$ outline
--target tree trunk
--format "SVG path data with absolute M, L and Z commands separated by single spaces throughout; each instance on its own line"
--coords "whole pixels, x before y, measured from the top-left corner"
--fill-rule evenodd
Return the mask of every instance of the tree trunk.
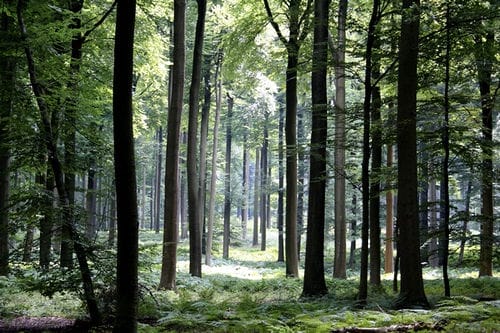
M 113 85 L 113 108 L 115 173 L 118 235 L 117 240 L 117 304 L 116 317 L 113 332 L 137 332 L 138 281 L 138 221 L 136 181 L 134 147 L 133 126 L 132 91 L 133 67 L 133 49 L 135 18 L 135 0 L 130 1 L 118 0 L 115 40 L 115 61 Z
M 439 265 L 438 245 L 436 236 L 437 232 L 437 206 L 436 181 L 431 178 L 429 186 L 429 199 L 431 204 L 430 209 L 429 229 L 430 239 L 428 249 L 429 263 L 431 267 L 438 267 Z
M 465 249 L 465 245 L 467 240 L 468 222 L 470 221 L 470 206 L 472 186 L 472 181 L 470 177 L 467 181 L 467 187 L 464 196 L 465 204 L 464 219 L 461 232 L 461 238 L 460 242 L 459 253 L 458 266 L 462 266 L 464 254 Z
M 34 227 L 31 225 L 27 225 L 27 228 L 25 236 L 23 243 L 23 252 L 22 261 L 26 263 L 32 262 L 31 261 L 31 256 L 33 247 L 34 231 Z
M 398 150 L 398 187 L 397 218 L 399 231 L 398 246 L 398 252 L 400 256 L 401 282 L 400 293 L 395 305 L 399 308 L 414 307 L 414 306 L 428 308 L 429 306 L 424 290 L 420 257 L 419 240 L 418 200 L 417 195 L 417 161 L 416 138 L 416 112 L 417 72 L 420 4 L 418 0 L 403 0 L 403 16 L 401 26 L 401 33 L 399 53 L 398 92 L 397 136 Z
M 259 227 L 260 205 L 260 174 L 260 150 L 258 147 L 256 150 L 255 156 L 254 179 L 254 196 L 253 227 L 253 237 L 252 246 L 257 246 L 259 243 L 258 237 L 259 235 Z
M 351 240 L 350 244 L 349 263 L 349 268 L 353 269 L 355 264 L 356 258 L 355 260 L 356 243 L 358 236 L 359 236 L 357 230 L 357 198 L 356 193 L 353 193 L 352 200 L 352 205 L 351 212 L 353 216 L 352 221 L 351 219 L 350 234 Z
M 372 156 L 370 182 L 370 202 L 369 206 L 370 222 L 370 284 L 376 287 L 381 287 L 381 278 L 380 274 L 381 262 L 380 202 L 380 175 L 382 160 L 382 132 L 381 111 L 382 102 L 381 98 L 380 87 L 376 86 L 372 87 L 371 129 L 372 127 Z M 373 57 L 372 76 L 374 81 L 378 80 L 380 76 L 380 65 L 378 57 Z M 380 39 L 375 36 L 374 47 L 380 49 Z
M 188 239 L 188 198 L 187 200 L 188 192 L 186 160 L 186 157 L 183 155 L 179 157 L 180 161 L 180 183 L 179 206 L 179 210 L 181 229 L 181 239 Z M 187 147 L 187 133 L 184 131 L 181 135 L 182 145 L 183 147 Z
M 482 203 L 481 216 L 480 252 L 479 267 L 479 276 L 492 276 L 493 243 L 494 217 L 493 193 L 493 107 L 495 102 L 491 93 L 492 73 L 492 66 L 495 60 L 495 36 L 493 32 L 489 31 L 485 36 L 479 34 L 476 38 L 476 43 L 475 56 L 476 60 L 482 112 L 482 137 L 481 192 Z
M 172 82 L 172 94 L 169 105 L 168 120 L 168 130 L 166 156 L 165 187 L 165 198 L 163 248 L 162 268 L 159 288 L 174 290 L 175 288 L 177 254 L 179 206 L 178 204 L 179 196 L 179 140 L 181 117 L 183 104 L 185 53 L 185 14 L 186 4 L 185 0 L 174 0 L 174 27 L 173 42 L 174 46 L 173 55 Z
M 205 71 L 203 76 L 204 80 L 204 100 L 202 110 L 200 129 L 200 156 L 199 185 L 199 191 L 198 195 L 199 201 L 199 209 L 202 238 L 202 253 L 206 255 L 206 203 L 207 181 L 207 145 L 208 137 L 209 117 L 212 95 L 210 79 L 211 74 L 210 67 L 212 57 L 205 56 Z
M 385 265 L 384 269 L 385 273 L 393 273 L 393 241 L 394 237 L 393 230 L 394 227 L 393 222 L 393 201 L 392 184 L 387 184 L 386 195 L 386 230 L 385 253 Z M 393 163 L 393 149 L 392 144 L 387 144 L 387 158 L 386 165 L 389 171 L 392 167 Z
M 450 103 L 449 99 L 450 79 L 450 54 L 451 50 L 450 21 L 450 7 L 448 1 L 446 4 L 446 40 L 445 65 L 444 118 L 443 127 L 441 135 L 444 153 L 444 156 L 442 162 L 441 199 L 441 217 L 442 225 L 440 235 L 440 246 L 443 252 L 442 263 L 443 273 L 444 293 L 446 297 L 450 297 L 451 293 L 448 272 L 449 243 L 450 231 L 450 209 L 449 186 L 449 163 L 450 153 L 449 130 L 449 121 Z
M 155 216 L 155 224 L 154 222 L 155 229 L 155 233 L 159 233 L 160 229 L 161 211 L 161 198 L 162 198 L 161 194 L 162 172 L 162 166 L 163 134 L 163 129 L 161 125 L 157 131 L 158 142 L 157 159 L 156 171 L 155 182 L 155 202 L 154 206 Z
M 41 208 L 43 217 L 41 219 L 39 228 L 40 232 L 39 241 L 40 245 L 39 256 L 39 263 L 42 270 L 46 270 L 50 267 L 53 229 L 54 213 L 54 180 L 53 173 L 50 166 L 47 165 L 46 175 L 40 174 L 37 180 L 41 187 L 45 189 L 44 198 L 41 204 Z
M 197 0 L 198 8 L 194 46 L 193 55 L 193 62 L 190 91 L 189 92 L 189 113 L 187 159 L 188 191 L 189 226 L 190 254 L 190 274 L 193 276 L 201 277 L 201 267 L 202 253 L 201 242 L 202 230 L 201 216 L 200 185 L 200 175 L 198 171 L 196 155 L 198 149 L 197 144 L 199 101 L 199 95 L 201 83 L 201 74 L 203 43 L 205 22 L 206 4 L 206 0 Z
M 302 295 L 307 296 L 321 296 L 328 293 L 324 276 L 324 250 L 325 216 L 325 195 L 327 174 L 326 167 L 327 151 L 326 153 L 328 108 L 327 95 L 327 61 L 329 0 L 314 0 L 314 31 L 311 86 L 312 96 L 312 122 L 310 156 L 310 171 L 308 213 L 305 266 L 304 275 L 304 281 Z
M 234 101 L 232 97 L 228 95 L 227 97 L 228 107 L 226 119 L 226 146 L 225 167 L 225 171 L 224 212 L 223 240 L 223 258 L 228 260 L 229 256 L 230 234 L 231 203 L 231 155 L 232 133 L 232 119 L 233 105 Z
M 264 134 L 263 132 L 264 141 L 261 150 L 261 166 L 260 164 L 261 172 L 261 208 L 260 212 L 261 218 L 260 224 L 261 242 L 261 251 L 266 251 L 266 234 L 267 222 L 269 218 L 267 213 L 268 213 L 267 207 L 268 183 L 267 173 L 268 167 L 268 132 L 267 125 L 268 117 L 266 113 L 266 118 L 264 126 Z
M 297 206 L 297 252 L 299 262 L 300 260 L 300 254 L 302 246 L 302 236 L 304 233 L 304 199 L 306 191 L 305 179 L 306 175 L 306 169 L 307 159 L 306 148 L 307 144 L 305 136 L 304 120 L 305 112 L 304 107 L 299 107 L 297 111 L 297 151 L 298 163 Z
M 372 73 L 373 69 L 372 64 L 372 56 L 374 44 L 376 40 L 375 34 L 377 25 L 380 19 L 380 0 L 374 0 L 372 10 L 371 16 L 368 28 L 368 36 L 365 57 L 366 61 L 365 74 L 365 87 L 363 119 L 364 128 L 363 133 L 363 149 L 362 172 L 362 230 L 361 234 L 362 238 L 360 280 L 358 299 L 362 304 L 366 302 L 368 290 L 367 282 L 368 274 L 368 262 L 369 250 L 368 246 L 369 236 L 370 216 L 369 212 L 370 196 L 369 162 L 370 158 L 370 114 L 372 105 L 371 101 L 372 95 Z
M 347 0 L 339 0 L 337 36 L 337 47 L 334 55 L 335 63 L 335 86 L 336 90 L 335 101 L 335 156 L 334 160 L 335 194 L 334 202 L 335 208 L 335 243 L 334 262 L 333 277 L 336 278 L 346 279 L 346 219 L 345 196 L 345 115 L 345 49 L 347 8 L 348 4 Z M 354 256 L 350 257 L 354 260 Z
M 246 241 L 247 237 L 248 213 L 248 207 L 249 177 L 249 161 L 248 144 L 247 139 L 248 141 L 248 135 L 246 127 L 243 134 L 243 164 L 242 187 L 242 200 L 241 215 L 242 237 L 243 241 Z
M 278 219 L 277 223 L 278 233 L 278 262 L 284 262 L 284 229 L 283 231 L 284 223 L 284 183 L 283 160 L 283 155 L 284 150 L 283 143 L 284 119 L 284 109 L 282 104 L 280 101 L 279 108 L 279 119 L 278 160 L 279 167 L 278 174 L 279 181 L 278 188 L 278 213 L 277 211 Z
M 9 270 L 9 248 L 8 244 L 9 240 L 9 208 L 9 184 L 10 176 L 9 167 L 10 163 L 9 122 L 13 103 L 12 96 L 15 84 L 15 63 L 13 57 L 5 55 L 3 51 L 0 57 L 0 153 L 0 276 L 4 276 L 8 274 Z M 13 21 L 4 10 L 0 18 L 0 43 L 3 45 L 10 45 L 14 41 L 13 30 Z M 11 1 L 7 1 L 4 5 L 8 5 Z
M 86 226 L 86 237 L 90 240 L 94 239 L 96 235 L 97 231 L 96 216 L 96 203 L 97 197 L 96 193 L 97 189 L 97 180 L 95 176 L 95 172 L 96 168 L 95 161 L 91 161 L 91 164 L 88 171 L 87 185 L 86 202 L 87 223 Z

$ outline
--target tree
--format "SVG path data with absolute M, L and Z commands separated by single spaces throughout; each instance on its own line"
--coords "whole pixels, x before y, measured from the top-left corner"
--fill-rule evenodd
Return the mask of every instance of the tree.
M 223 237 L 223 258 L 228 260 L 229 256 L 230 234 L 231 201 L 231 167 L 232 123 L 232 117 L 234 101 L 234 98 L 228 94 L 227 97 L 228 108 L 226 118 L 226 139 L 225 172 L 225 179 L 224 202 L 224 214 Z
M 401 23 L 401 34 L 399 44 L 398 101 L 397 128 L 398 167 L 398 184 L 397 221 L 399 230 L 398 251 L 400 257 L 401 277 L 401 284 L 400 293 L 394 305 L 399 308 L 410 307 L 425 307 L 429 306 L 424 290 L 420 258 L 419 239 L 419 231 L 417 185 L 416 119 L 417 69 L 419 36 L 420 6 L 419 0 L 403 0 L 403 15 Z
M 7 275 L 9 271 L 9 224 L 8 207 L 10 183 L 10 173 L 9 169 L 10 161 L 9 129 L 10 117 L 12 111 L 13 99 L 13 91 L 15 79 L 15 59 L 7 53 L 0 54 L 0 275 Z M 0 45 L 4 48 L 11 44 L 14 38 L 13 31 L 13 21 L 4 10 L 0 17 Z M 5 5 L 12 4 L 8 0 Z
M 361 234 L 362 238 L 361 261 L 360 282 L 358 298 L 362 303 L 366 302 L 367 295 L 368 261 L 368 246 L 370 218 L 369 210 L 370 194 L 369 164 L 371 148 L 370 147 L 370 116 L 372 105 L 371 101 L 373 89 L 372 77 L 373 71 L 372 58 L 373 50 L 376 39 L 376 28 L 380 19 L 380 0 L 374 0 L 370 20 L 368 27 L 368 32 L 365 55 L 365 77 L 364 81 L 365 89 L 363 109 L 363 149 L 362 172 L 362 230 Z
M 134 0 L 130 1 L 119 0 L 117 6 L 117 13 L 115 39 L 115 59 L 113 83 L 113 123 L 116 196 L 117 220 L 117 307 L 115 323 L 112 332 L 137 332 L 138 280 L 138 217 L 133 128 L 132 91 L 133 71 L 133 52 L 135 21 L 135 9 L 136 5 Z
M 299 61 L 299 53 L 301 45 L 309 32 L 310 16 L 312 0 L 305 1 L 305 9 L 301 10 L 302 0 L 292 0 L 286 3 L 287 6 L 288 28 L 289 35 L 287 39 L 276 21 L 268 0 L 263 0 L 269 21 L 286 49 L 287 53 L 286 88 L 286 113 L 285 130 L 286 152 L 286 212 L 285 223 L 286 235 L 285 246 L 286 268 L 286 275 L 290 277 L 298 277 L 297 221 L 297 158 L 296 143 L 297 91 L 297 77 Z
M 168 128 L 166 158 L 165 191 L 165 209 L 162 263 L 162 267 L 159 288 L 173 290 L 176 286 L 175 282 L 176 274 L 178 231 L 179 226 L 178 219 L 179 175 L 179 146 L 180 126 L 183 103 L 184 81 L 185 75 L 184 71 L 185 61 L 185 12 L 186 4 L 185 0 L 174 0 L 174 7 L 173 61 L 172 76 L 172 95 L 169 102 L 168 119 Z
M 198 124 L 199 102 L 199 96 L 201 81 L 201 72 L 206 6 L 206 0 L 197 0 L 198 8 L 198 13 L 196 27 L 191 84 L 189 95 L 189 113 L 187 166 L 188 186 L 189 231 L 190 245 L 190 275 L 201 277 L 202 244 L 201 240 L 202 234 L 201 208 L 200 193 L 200 176 L 197 171 L 197 161 L 196 154 L 198 150 L 197 143 Z M 200 164 L 204 162 L 200 160 Z
M 491 91 L 492 77 L 492 66 L 495 60 L 495 34 L 487 29 L 479 33 L 475 36 L 476 47 L 474 52 L 476 63 L 481 102 L 482 132 L 482 137 L 481 192 L 482 201 L 481 218 L 480 255 L 479 264 L 479 276 L 492 276 L 493 240 L 494 213 L 493 204 L 493 116 L 494 96 Z
M 337 35 L 337 46 L 331 48 L 334 50 L 335 68 L 335 85 L 336 89 L 335 100 L 335 157 L 334 161 L 335 179 L 335 243 L 334 264 L 333 277 L 346 279 L 346 224 L 345 191 L 345 105 L 345 49 L 347 8 L 348 4 L 347 0 L 339 0 Z
M 284 119 L 284 108 L 281 102 L 279 105 L 279 127 L 278 160 L 279 165 L 278 174 L 279 181 L 278 188 L 278 218 L 277 224 L 278 232 L 278 262 L 284 262 L 284 241 L 283 237 L 284 217 L 284 188 L 283 155 L 284 150 L 283 143 Z
M 327 154 L 326 150 L 328 105 L 327 100 L 327 76 L 328 32 L 329 0 L 314 0 L 314 34 L 311 83 L 312 99 L 312 119 L 310 161 L 310 176 L 306 249 L 304 280 L 302 295 L 307 296 L 320 296 L 328 293 L 326 285 L 324 275 L 325 192 L 326 188 L 326 164 Z

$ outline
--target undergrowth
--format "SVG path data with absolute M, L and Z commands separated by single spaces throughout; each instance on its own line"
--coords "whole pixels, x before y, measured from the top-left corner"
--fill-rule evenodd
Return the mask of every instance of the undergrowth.
M 177 291 L 161 291 L 157 289 L 161 264 L 161 235 L 147 232 L 141 234 L 140 277 L 139 332 L 326 332 L 347 327 L 383 327 L 421 323 L 430 324 L 450 332 L 498 332 L 500 328 L 500 276 L 478 279 L 475 268 L 450 269 L 452 297 L 445 299 L 439 269 L 424 268 L 426 294 L 432 306 L 432 310 L 392 310 L 391 305 L 397 294 L 392 289 L 392 276 L 383 275 L 383 287 L 371 290 L 367 304 L 362 310 L 357 307 L 356 296 L 359 282 L 355 271 L 349 272 L 349 279 L 343 280 L 327 277 L 328 295 L 318 299 L 301 299 L 302 280 L 285 278 L 283 263 L 276 262 L 277 252 L 271 245 L 269 251 L 263 252 L 245 245 L 230 250 L 231 260 L 222 260 L 216 252 L 212 267 L 203 266 L 203 278 L 189 277 L 187 244 L 180 243 L 178 262 Z M 75 289 L 58 290 L 54 288 L 44 295 L 33 287 L 38 285 L 43 293 L 43 279 L 37 272 L 36 267 L 27 265 L 17 270 L 24 273 L 13 275 L 8 278 L 0 277 L 0 317 L 9 318 L 20 316 L 58 316 L 74 318 L 85 316 L 85 310 Z M 106 276 L 96 276 L 98 289 L 111 290 L 109 279 L 112 272 L 107 272 Z M 55 275 L 56 282 L 65 277 Z M 112 312 L 113 305 L 107 304 L 108 310 Z M 110 303 L 112 301 L 101 299 L 101 303 Z M 95 274 L 102 274 L 95 266 Z

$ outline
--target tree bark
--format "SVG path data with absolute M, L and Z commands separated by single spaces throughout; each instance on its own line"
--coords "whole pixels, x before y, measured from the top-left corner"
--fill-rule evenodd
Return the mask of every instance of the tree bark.
M 493 240 L 494 221 L 493 190 L 493 112 L 494 100 L 491 93 L 492 73 L 492 65 L 495 59 L 495 36 L 493 32 L 489 31 L 484 35 L 478 35 L 476 38 L 476 45 L 475 54 L 481 102 L 482 116 L 482 143 L 481 147 L 482 153 L 481 176 L 481 196 L 482 200 L 481 219 L 480 249 L 479 270 L 479 276 L 492 276 Z
M 397 218 L 399 231 L 398 246 L 398 252 L 400 256 L 401 282 L 400 294 L 395 304 L 397 308 L 416 307 L 430 307 L 424 292 L 419 244 L 419 231 L 417 185 L 416 117 L 417 71 L 419 32 L 420 4 L 419 0 L 403 0 L 403 16 L 401 26 L 401 32 L 399 54 L 398 95 L 397 134 L 398 158 L 398 187 Z
M 174 46 L 173 55 L 172 82 L 172 94 L 169 105 L 168 120 L 168 130 L 166 156 L 165 189 L 165 208 L 162 269 L 159 288 L 174 290 L 176 286 L 175 282 L 176 274 L 178 231 L 179 225 L 178 220 L 179 216 L 178 212 L 179 188 L 179 140 L 181 117 L 183 103 L 184 81 L 185 75 L 184 71 L 185 61 L 185 16 L 186 4 L 185 0 L 174 0 L 174 27 L 173 42 Z
M 260 201 L 261 205 L 260 213 L 261 217 L 260 225 L 261 241 L 261 251 L 266 251 L 266 236 L 267 222 L 269 218 L 268 213 L 267 207 L 268 199 L 268 179 L 267 175 L 268 165 L 268 140 L 269 142 L 267 125 L 268 117 L 266 113 L 264 128 L 263 133 L 263 144 L 261 148 L 261 166 L 260 164 L 261 172 L 261 193 L 260 191 L 261 199 Z
M 113 109 L 115 174 L 118 234 L 117 241 L 117 306 L 116 317 L 113 332 L 137 332 L 138 280 L 138 218 L 133 127 L 132 91 L 133 71 L 133 52 L 135 17 L 135 1 L 118 0 L 115 40 L 115 62 L 113 82 Z
M 9 172 L 10 160 L 9 127 L 9 120 L 12 112 L 13 96 L 12 96 L 15 84 L 15 63 L 13 58 L 2 53 L 0 57 L 0 276 L 4 276 L 8 274 L 9 270 L 9 218 L 8 214 L 10 181 L 10 170 Z M 0 20 L 0 41 L 2 45 L 10 45 L 14 39 L 13 32 L 13 20 L 4 11 L 1 15 Z M 6 1 L 5 5 L 9 5 L 12 1 Z
M 328 293 L 324 276 L 324 250 L 325 216 L 325 197 L 327 173 L 326 168 L 327 151 L 326 153 L 328 108 L 327 95 L 327 61 L 329 0 L 314 0 L 314 30 L 311 83 L 312 99 L 312 122 L 310 156 L 310 171 L 308 213 L 305 266 L 302 296 L 321 296 Z
M 393 201 L 392 184 L 388 184 L 386 191 L 386 229 L 385 252 L 385 262 L 384 269 L 385 273 L 393 273 L 393 240 L 394 236 L 393 231 L 394 226 L 393 223 Z M 387 146 L 387 158 L 386 163 L 387 169 L 391 169 L 393 164 L 393 149 L 392 144 L 388 143 Z
M 162 198 L 161 194 L 162 172 L 162 166 L 163 134 L 163 130 L 162 126 L 159 126 L 157 133 L 158 142 L 157 153 L 156 175 L 155 178 L 155 201 L 154 208 L 155 206 L 154 212 L 155 216 L 154 221 L 155 233 L 159 233 L 160 229 L 161 203 L 161 198 Z
M 334 262 L 333 277 L 336 278 L 346 279 L 346 224 L 345 191 L 345 86 L 345 54 L 346 24 L 348 0 L 339 0 L 337 36 L 337 47 L 334 54 L 335 64 L 335 86 L 336 90 L 335 101 L 335 154 L 334 161 L 335 183 L 335 196 L 334 200 L 335 210 L 335 243 Z
M 260 154 L 260 150 L 261 149 L 257 148 L 255 154 L 254 180 L 254 199 L 253 222 L 253 237 L 252 246 L 257 246 L 259 243 L 259 228 L 260 206 L 260 191 L 261 193 L 260 186 L 260 159 L 261 161 Z
M 284 150 L 283 143 L 284 119 L 284 108 L 281 102 L 279 105 L 279 130 L 278 137 L 279 135 L 278 152 L 278 162 L 279 166 L 278 173 L 279 182 L 278 187 L 278 219 L 277 223 L 278 233 L 278 262 L 284 262 L 284 220 L 284 187 L 283 154 Z
M 197 0 L 198 7 L 193 56 L 193 62 L 190 91 L 189 92 L 189 113 L 187 159 L 188 191 L 189 228 L 190 252 L 190 274 L 193 276 L 201 277 L 201 267 L 202 255 L 201 240 L 202 232 L 200 190 L 200 176 L 197 164 L 196 154 L 198 150 L 197 143 L 198 124 L 199 102 L 199 95 L 201 83 L 201 74 L 203 43 L 205 22 L 206 4 L 206 0 Z
M 223 240 L 223 259 L 229 259 L 230 233 L 231 203 L 231 155 L 232 133 L 232 119 L 233 105 L 234 101 L 232 97 L 228 93 L 227 100 L 228 104 L 228 108 L 226 118 L 226 146 L 225 167 L 225 171 L 224 212 Z
M 246 241 L 247 237 L 248 213 L 248 203 L 249 181 L 249 158 L 248 141 L 248 133 L 245 127 L 243 135 L 243 160 L 242 191 L 241 221 L 242 233 L 242 237 L 243 241 Z

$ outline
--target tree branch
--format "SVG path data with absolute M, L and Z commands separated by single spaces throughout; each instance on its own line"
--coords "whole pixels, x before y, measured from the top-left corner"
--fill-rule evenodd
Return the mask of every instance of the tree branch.
M 82 37 L 82 41 L 84 44 L 89 35 L 101 25 L 104 23 L 104 22 L 113 11 L 115 9 L 117 2 L 117 0 L 114 0 L 113 4 L 111 6 L 104 14 L 101 18 L 101 19 L 96 22 L 91 29 L 87 30 L 83 35 Z
M 274 16 L 271 10 L 268 0 L 263 0 L 268 18 L 270 23 L 276 32 L 278 36 L 278 37 L 284 45 L 286 47 L 288 47 L 289 41 L 285 38 L 280 29 L 279 26 L 274 19 Z

